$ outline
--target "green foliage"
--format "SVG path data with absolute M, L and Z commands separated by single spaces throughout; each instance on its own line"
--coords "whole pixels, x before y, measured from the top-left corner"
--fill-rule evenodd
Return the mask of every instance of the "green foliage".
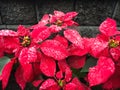
M 5 56 L 1 58 L 0 59 L 0 75 L 5 64 L 6 65 L 10 60 L 10 58 L 9 58 Z
M 95 58 L 91 57 L 89 57 L 86 62 L 84 66 L 81 70 L 81 72 L 88 72 L 89 68 L 95 66 L 97 64 L 97 60 Z
M 82 69 L 73 69 L 72 67 L 73 76 L 76 77 L 81 78 L 85 77 L 87 73 L 85 72 L 81 72 L 80 70 Z
M 81 69 L 76 69 L 72 68 L 73 75 L 74 77 L 83 78 L 87 75 L 89 68 L 95 66 L 97 63 L 97 59 L 96 59 L 92 57 L 88 57 L 88 58 L 83 68 Z

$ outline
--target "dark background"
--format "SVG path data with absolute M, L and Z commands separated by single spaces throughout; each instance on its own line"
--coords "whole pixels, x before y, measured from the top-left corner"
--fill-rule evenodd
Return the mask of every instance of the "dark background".
M 12 29 L 16 30 L 17 26 L 20 24 L 28 26 L 32 25 L 37 23 L 45 13 L 53 13 L 54 10 L 59 10 L 64 12 L 75 11 L 79 13 L 79 14 L 75 19 L 80 25 L 80 27 L 76 29 L 80 32 L 82 36 L 93 37 L 98 33 L 98 27 L 102 21 L 103 21 L 108 17 L 115 19 L 117 23 L 117 26 L 120 27 L 120 0 L 0 0 L 0 29 Z M 9 82 L 9 86 L 8 84 L 7 90 L 20 90 L 19 86 L 16 84 L 14 79 L 10 79 Z M 31 90 L 30 88 L 27 90 Z M 14 75 L 10 76 L 13 77 L 13 76 Z
M 120 25 L 120 0 L 0 0 L 0 29 L 16 29 L 19 24 L 25 25 L 27 26 L 32 25 L 37 23 L 45 13 L 53 13 L 54 10 L 60 10 L 64 12 L 75 11 L 79 13 L 75 20 L 80 24 L 80 27 L 77 29 L 81 32 L 82 36 L 86 36 L 88 37 L 95 36 L 98 31 L 98 27 L 102 21 L 103 21 L 108 17 L 115 19 L 117 22 L 118 28 Z

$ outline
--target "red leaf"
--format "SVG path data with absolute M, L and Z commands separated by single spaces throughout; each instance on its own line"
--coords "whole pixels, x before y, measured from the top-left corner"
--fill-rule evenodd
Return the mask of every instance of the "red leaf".
M 93 42 L 95 38 L 88 38 L 84 37 L 83 40 L 84 47 L 83 51 L 87 53 L 90 51 L 90 47 L 93 43 L 91 42 Z
M 23 48 L 20 53 L 19 58 L 20 63 L 21 65 L 28 64 L 34 62 L 36 62 L 37 58 L 37 53 L 35 48 L 33 47 L 29 47 L 31 48 Z
M 100 32 L 105 35 L 107 36 L 111 36 L 115 34 L 117 30 L 116 25 L 116 24 L 115 20 L 111 19 L 112 18 L 108 18 L 103 22 L 102 22 L 99 28 Z
M 76 85 L 73 83 L 69 83 L 64 86 L 64 90 L 78 90 Z
M 62 71 L 58 71 L 56 74 L 57 79 L 62 79 L 63 77 L 63 72 Z
M 51 32 L 49 30 L 46 26 L 41 27 L 37 28 L 32 31 L 31 36 L 34 42 L 39 43 L 46 39 L 50 36 Z
M 82 38 L 79 33 L 75 30 L 68 29 L 64 31 L 64 34 L 65 38 L 66 38 L 75 45 L 82 49 L 84 49 Z
M 34 74 L 32 64 L 25 64 L 22 66 L 23 70 L 23 77 L 26 82 L 31 82 L 34 78 Z
M 66 21 L 73 19 L 78 13 L 76 12 L 69 12 L 65 14 L 64 19 Z
M 85 49 L 86 48 L 82 49 L 78 47 L 73 44 L 71 44 L 68 49 L 68 51 L 70 56 L 74 55 L 78 56 L 82 56 L 88 53 L 88 49 L 87 48 Z
M 18 35 L 21 36 L 28 36 L 30 32 L 28 28 L 24 27 L 23 25 L 19 25 L 17 31 Z
M 50 15 L 46 14 L 42 17 L 41 21 L 39 21 L 38 25 L 43 26 L 47 24 L 48 24 L 49 20 L 49 16 Z
M 72 83 L 76 84 L 76 85 L 78 89 L 79 90 L 85 90 L 84 86 L 83 85 L 78 79 L 79 78 L 74 77 L 76 78 L 73 78 Z
M 75 77 L 76 78 L 73 78 L 71 82 L 75 84 L 76 84 L 78 90 L 91 90 L 91 89 L 79 81 L 79 79 Z
M 19 39 L 14 37 L 5 37 L 3 38 L 4 40 L 4 48 L 5 52 L 10 53 L 15 53 L 16 51 L 19 47 L 20 46 Z
M 4 42 L 3 37 L 0 37 L 0 59 L 4 54 Z
M 112 90 L 110 89 L 117 90 L 119 87 L 120 89 L 120 66 L 118 66 L 116 65 L 114 74 L 112 75 L 108 81 L 103 84 L 103 88 L 106 90 Z
M 15 61 L 13 60 L 11 60 L 11 61 L 7 63 L 4 67 L 2 71 L 1 80 L 2 78 L 2 86 L 3 90 L 5 89 L 8 83 L 8 82 L 12 69 L 13 66 Z
M 26 80 L 25 82 L 23 75 L 23 70 L 21 66 L 19 66 L 16 71 L 15 76 L 17 84 L 18 83 L 22 90 L 24 90 L 26 84 Z
M 9 36 L 13 37 L 18 36 L 17 32 L 16 32 L 12 30 L 0 30 L 0 36 Z
M 49 15 L 47 14 L 45 14 L 42 18 L 38 23 L 38 24 L 31 26 L 31 29 L 37 29 L 41 27 L 46 25 L 47 24 L 48 24 L 49 19 Z
M 49 18 L 49 22 L 53 24 L 55 21 L 56 23 L 57 17 L 55 15 L 49 14 L 50 20 Z
M 60 11 L 56 11 L 55 9 L 54 14 L 56 17 L 61 17 L 65 15 L 64 12 Z
M 43 53 L 48 56 L 52 57 L 56 60 L 61 60 L 67 57 L 68 56 L 68 52 L 64 46 L 58 41 L 54 40 L 46 40 L 46 41 L 42 43 L 40 47 Z
M 120 53 L 119 55 L 120 51 L 120 48 L 119 50 L 120 47 L 116 47 L 117 48 L 111 48 L 110 51 L 109 51 L 112 57 L 115 61 L 118 61 L 120 57 Z
M 68 62 L 69 66 L 71 66 L 73 68 L 78 69 L 83 67 L 85 63 L 86 57 L 87 56 L 80 56 L 82 57 L 78 56 L 72 56 L 68 58 Z
M 104 49 L 108 47 L 108 42 L 107 42 L 103 40 L 98 38 L 94 38 L 91 42 L 90 51 L 89 51 L 91 55 L 98 58 L 102 53 L 101 53 Z M 105 56 L 105 55 L 104 54 L 104 56 Z
M 49 27 L 49 31 L 51 31 L 51 33 L 56 33 L 60 31 L 61 29 L 62 31 L 62 28 L 56 25 L 52 25 Z
M 72 79 L 72 72 L 70 68 L 68 66 L 65 70 L 65 81 L 68 82 Z
M 0 82 L 2 79 L 2 75 L 0 75 Z
M 39 77 L 39 76 L 41 73 L 40 66 L 40 62 L 37 62 L 32 64 L 33 65 L 33 69 L 34 75 L 35 77 Z
M 63 72 L 65 72 L 65 78 L 66 82 L 69 82 L 71 80 L 72 76 L 72 72 L 69 67 L 66 61 L 67 60 L 60 60 L 62 61 L 58 61 L 58 65 L 60 70 Z
M 36 87 L 37 87 L 41 84 L 43 80 L 36 80 L 31 83 Z
M 52 79 L 47 79 L 47 80 L 43 82 L 39 89 L 40 90 L 60 90 L 54 87 L 58 87 L 57 83 Z
M 68 41 L 62 36 L 58 35 L 53 39 L 59 41 L 60 43 L 64 45 L 65 48 L 69 47 L 68 46 Z
M 100 57 L 96 66 L 89 68 L 88 79 L 91 87 L 92 86 L 93 86 L 103 83 L 109 79 L 112 74 L 113 74 L 115 69 L 114 64 L 114 63 L 111 58 L 104 57 Z
M 68 68 L 69 67 L 66 61 L 67 60 L 60 60 L 59 62 L 58 60 L 58 65 L 60 70 L 63 72 L 65 72 L 66 68 Z
M 43 73 L 47 76 L 51 77 L 55 75 L 56 69 L 56 64 L 53 58 L 52 58 L 45 56 L 41 58 L 40 68 Z
M 61 25 L 65 27 L 67 26 L 77 25 L 76 26 L 80 25 L 72 20 L 68 20 L 70 21 L 66 21 Z

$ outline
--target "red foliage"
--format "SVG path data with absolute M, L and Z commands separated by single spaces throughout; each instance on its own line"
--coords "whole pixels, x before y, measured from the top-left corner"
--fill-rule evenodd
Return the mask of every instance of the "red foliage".
M 14 58 L 11 59 L 4 67 L 0 76 L 0 80 L 2 81 L 2 89 L 5 90 L 6 86 L 7 86 L 8 82 L 13 66 L 17 64 L 15 74 L 16 82 L 18 83 L 22 90 L 26 87 L 26 83 L 31 83 L 40 90 L 91 90 L 91 87 L 98 85 L 102 85 L 103 89 L 113 90 L 114 89 L 120 88 L 120 35 L 120 31 L 117 30 L 115 20 L 108 18 L 102 23 L 99 28 L 100 32 L 96 37 L 92 38 L 81 37 L 81 36 L 77 30 L 71 29 L 70 26 L 79 25 L 72 19 L 79 13 L 73 12 L 64 13 L 60 11 L 54 11 L 54 14 L 45 14 L 41 20 L 37 24 L 27 28 L 22 25 L 18 25 L 17 31 L 9 30 L 0 30 L 0 58 L 7 55 L 12 54 Z M 97 62 L 97 65 L 94 64 L 94 62 L 88 62 L 88 57 L 96 58 Z M 76 70 L 79 70 L 79 75 L 76 74 Z

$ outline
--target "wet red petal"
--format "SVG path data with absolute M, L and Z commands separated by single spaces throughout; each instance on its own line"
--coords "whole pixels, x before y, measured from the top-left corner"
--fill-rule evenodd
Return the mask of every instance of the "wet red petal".
M 31 82 L 34 78 L 34 73 L 32 64 L 25 64 L 22 66 L 23 70 L 23 77 L 26 82 Z
M 23 70 L 21 66 L 19 66 L 16 71 L 15 76 L 17 84 L 18 83 L 22 90 L 24 90 L 26 84 L 26 80 L 25 82 L 23 75 Z
M 2 75 L 0 75 L 0 82 L 2 79 Z
M 116 90 L 119 88 L 120 88 L 120 66 L 116 66 L 115 73 L 111 76 L 109 80 L 103 84 L 103 88 L 106 90 L 113 90 L 111 89 Z
M 30 30 L 22 25 L 19 25 L 17 31 L 18 35 L 21 36 L 28 36 L 30 31 L 28 31 Z
M 68 82 L 71 80 L 72 76 L 72 72 L 67 63 L 66 60 L 60 60 L 62 61 L 58 61 L 58 63 L 59 69 L 63 72 L 65 72 L 65 81 Z
M 66 61 L 67 60 L 60 60 L 59 62 L 58 60 L 58 65 L 60 70 L 63 72 L 65 72 L 66 68 L 68 68 L 69 67 Z
M 114 64 L 114 63 L 111 58 L 104 57 L 100 57 L 96 66 L 92 67 L 89 69 L 88 78 L 90 85 L 91 86 L 93 86 L 103 83 L 109 79 L 112 74 L 113 74 L 115 69 Z
M 64 17 L 64 21 L 67 21 L 72 19 L 79 13 L 75 12 L 70 12 L 66 13 Z
M 56 64 L 54 59 L 50 57 L 44 56 L 44 58 L 43 56 L 41 60 L 40 67 L 41 71 L 47 76 L 50 76 L 51 77 L 55 75 L 56 69 Z
M 54 87 L 58 85 L 57 84 L 53 79 L 47 79 L 47 80 L 43 82 L 39 89 L 40 90 L 59 90 L 56 88 L 50 89 L 50 87 Z
M 90 42 L 93 44 L 91 44 L 90 49 L 90 54 L 95 57 L 99 57 L 100 56 L 102 51 L 108 47 L 108 42 L 105 41 L 101 39 L 97 38 L 96 38 Z M 105 55 L 104 54 L 104 56 L 105 56 Z M 106 56 L 107 56 L 107 55 L 106 54 Z
M 10 53 L 15 53 L 15 52 L 19 46 L 19 42 L 18 38 L 10 37 L 4 37 L 4 48 L 5 52 Z
M 45 14 L 39 22 L 38 24 L 42 26 L 48 24 L 49 19 L 49 15 L 47 14 Z
M 58 71 L 56 74 L 57 79 L 62 79 L 63 77 L 63 72 L 62 71 Z
M 4 56 L 4 50 L 0 49 L 0 58 Z
M 84 47 L 83 51 L 87 53 L 90 51 L 90 48 L 93 43 L 93 42 L 95 38 L 88 38 L 84 37 L 83 40 Z
M 62 45 L 63 43 L 63 45 L 66 49 L 68 46 L 68 41 L 62 36 L 58 35 L 53 39 L 59 41 Z
M 115 40 L 120 41 L 120 34 L 119 36 L 120 32 L 120 31 L 117 31 L 116 33 Z
M 16 32 L 12 30 L 0 30 L 0 36 L 9 36 L 13 37 L 18 36 L 17 32 Z
M 59 11 L 56 11 L 55 9 L 54 14 L 56 17 L 61 17 L 65 15 L 63 12 Z
M 52 23 L 56 22 L 57 19 L 55 15 L 49 14 L 50 19 L 49 20 L 50 23 Z
M 4 54 L 4 42 L 3 37 L 0 37 L 0 59 Z
M 49 31 L 52 33 L 56 33 L 60 31 L 61 29 L 62 31 L 62 28 L 56 25 L 52 25 L 49 27 Z
M 68 66 L 65 70 L 65 81 L 68 82 L 72 79 L 72 72 L 70 68 Z
M 71 20 L 67 21 L 66 21 L 61 25 L 66 27 L 67 26 L 77 25 L 78 27 L 79 24 Z
M 112 18 L 108 18 L 103 22 L 102 22 L 99 28 L 101 33 L 107 36 L 111 36 L 115 34 L 117 30 L 116 28 L 116 24 L 115 20 L 111 19 Z
M 72 72 L 67 63 L 66 60 L 60 60 L 62 61 L 58 61 L 58 63 L 59 69 L 63 72 L 65 72 L 65 81 L 68 82 L 71 80 L 72 76 Z
M 8 82 L 12 69 L 13 66 L 15 61 L 13 60 L 11 60 L 11 61 L 7 63 L 4 67 L 2 71 L 2 77 L 1 75 L 2 81 L 2 86 L 3 90 L 5 89 L 8 83 Z
M 43 53 L 48 56 L 52 57 L 56 60 L 61 60 L 67 57 L 68 56 L 68 52 L 64 46 L 58 41 L 54 40 L 46 40 L 46 41 L 42 43 L 40 47 Z
M 116 90 L 119 88 L 120 88 L 120 77 L 119 79 L 120 75 L 119 77 L 112 77 L 112 79 L 111 79 L 105 83 L 104 82 L 103 88 L 106 90 L 113 90 L 111 89 Z
M 79 81 L 79 79 L 75 77 L 76 78 L 73 78 L 71 82 L 77 85 L 77 90 L 89 90 L 91 89 Z
M 40 69 L 40 62 L 36 62 L 32 64 L 33 66 L 34 77 L 40 77 L 38 76 L 42 73 Z
M 88 53 L 87 47 L 86 49 L 82 49 L 78 47 L 73 44 L 71 44 L 68 49 L 69 54 L 70 56 L 74 55 L 78 56 L 82 56 Z
M 117 48 L 112 48 L 110 49 L 110 53 L 112 57 L 115 61 L 118 61 L 120 58 L 120 53 L 119 55 L 120 51 L 119 47 L 115 47 Z
M 78 69 L 83 67 L 85 63 L 86 57 L 87 56 L 80 56 L 82 57 L 78 56 L 72 56 L 68 58 L 68 62 L 69 66 L 71 66 L 73 68 Z
M 79 90 L 85 90 L 84 85 L 77 79 L 79 78 L 73 78 L 72 83 L 76 84 L 78 89 Z
M 31 36 L 34 42 L 39 43 L 46 39 L 50 36 L 51 32 L 49 30 L 46 26 L 41 27 L 37 28 L 32 31 Z
M 29 47 L 31 48 L 23 48 L 20 53 L 19 58 L 19 60 L 21 65 L 24 64 L 22 65 L 29 63 L 27 64 L 34 62 L 36 62 L 37 58 L 37 53 L 35 48 L 33 47 Z
M 31 26 L 31 29 L 37 29 L 41 27 L 46 25 L 47 24 L 48 24 L 49 19 L 49 15 L 47 14 L 45 14 L 42 18 L 38 23 L 38 24 Z
M 64 86 L 64 90 L 78 90 L 77 86 L 73 83 L 69 83 Z
M 36 80 L 31 83 L 36 87 L 37 87 L 41 84 L 43 80 Z
M 64 34 L 65 38 L 66 38 L 75 45 L 82 49 L 84 49 L 82 38 L 79 33 L 75 30 L 68 29 L 64 31 Z

